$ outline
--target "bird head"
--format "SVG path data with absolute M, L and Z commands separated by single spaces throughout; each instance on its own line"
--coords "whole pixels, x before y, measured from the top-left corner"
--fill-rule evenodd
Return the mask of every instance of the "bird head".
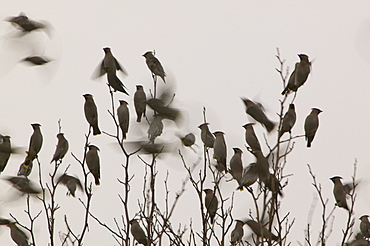
M 128 105 L 128 103 L 124 100 L 119 100 L 121 106 L 122 105 Z
M 151 51 L 149 51 L 144 54 L 143 55 L 145 58 L 153 56 L 153 52 Z
M 107 47 L 103 48 L 103 49 L 105 53 L 111 52 L 109 51 L 111 50 L 110 47 Z

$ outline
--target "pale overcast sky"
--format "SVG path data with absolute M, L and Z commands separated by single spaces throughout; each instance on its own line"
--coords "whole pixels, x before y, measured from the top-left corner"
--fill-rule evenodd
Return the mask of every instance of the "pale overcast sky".
M 82 158 L 84 139 L 88 126 L 83 113 L 84 93 L 93 93 L 99 111 L 100 129 L 114 133 L 114 125 L 107 111 L 111 107 L 105 76 L 97 80 L 90 80 L 91 75 L 104 56 L 103 47 L 111 47 L 114 55 L 128 71 L 128 77 L 119 76 L 127 87 L 131 97 L 118 93 L 114 95 L 116 102 L 120 99 L 128 100 L 132 120 L 128 140 L 136 140 L 138 131 L 145 131 L 136 124 L 132 98 L 136 84 L 143 84 L 147 94 L 152 85 L 151 77 L 142 55 L 153 48 L 167 73 L 168 83 L 176 88 L 175 105 L 188 112 L 187 121 L 180 126 L 182 132 L 191 131 L 197 136 L 197 143 L 201 145 L 198 125 L 203 122 L 202 107 L 207 107 L 207 118 L 212 131 L 220 130 L 225 132 L 229 159 L 232 155 L 232 147 L 244 148 L 244 130 L 241 126 L 249 121 L 240 97 L 246 97 L 261 101 L 265 104 L 268 116 L 276 121 L 281 98 L 282 84 L 276 69 L 279 65 L 275 56 L 277 46 L 291 70 L 299 59 L 297 54 L 305 53 L 313 60 L 312 71 L 305 85 L 300 89 L 296 99 L 297 121 L 292 134 L 303 134 L 303 122 L 312 107 L 321 108 L 320 126 L 311 149 L 307 149 L 303 138 L 297 139 L 293 153 L 289 156 L 285 174 L 292 173 L 282 201 L 282 212 L 291 211 L 291 218 L 296 220 L 289 238 L 293 246 L 298 241 L 303 242 L 308 213 L 315 194 L 306 164 L 310 164 L 323 188 L 324 197 L 329 198 L 329 210 L 334 206 L 330 176 L 341 175 L 344 181 L 350 181 L 355 159 L 359 162 L 357 176 L 362 182 L 359 188 L 355 210 L 356 224 L 354 228 L 358 232 L 359 216 L 370 213 L 369 180 L 370 169 L 369 140 L 370 112 L 368 107 L 370 94 L 370 2 L 321 1 L 127 1 L 7 1 L 0 2 L 0 83 L 1 87 L 0 106 L 0 134 L 11 136 L 12 145 L 26 147 L 32 132 L 31 123 L 39 122 L 45 140 L 39 156 L 45 172 L 53 169 L 49 163 L 55 148 L 59 118 L 66 137 L 70 142 L 70 151 Z M 105 135 L 90 138 L 92 144 L 99 146 L 102 170 L 102 185 L 94 188 L 92 213 L 114 227 L 112 217 L 119 217 L 123 212 L 118 197 L 121 188 L 115 179 L 124 177 L 120 165 L 125 160 L 116 150 L 113 140 Z M 11 37 L 14 27 L 3 19 L 9 16 L 17 16 L 22 11 L 32 20 L 47 20 L 53 27 L 52 39 L 41 32 L 33 33 L 18 39 Z M 169 169 L 172 197 L 179 188 L 186 173 L 178 157 L 158 161 L 159 174 L 157 183 L 161 188 L 163 178 Z M 181 199 L 174 216 L 173 225 L 188 224 L 190 216 L 199 224 L 199 211 L 188 208 L 191 201 L 198 207 L 198 201 L 193 188 L 188 184 L 186 193 Z M 77 199 L 65 196 L 66 189 L 62 187 L 57 193 L 62 209 L 57 211 L 57 231 L 66 231 L 62 217 L 65 212 L 72 221 L 73 213 L 82 213 L 82 208 Z M 90 231 L 85 238 L 85 245 L 116 245 L 110 233 L 90 218 Z M 136 175 L 132 185 L 137 192 L 131 199 L 130 209 L 133 217 L 138 210 L 136 199 L 141 199 L 141 188 L 144 165 L 133 156 L 134 166 L 131 171 Z M 248 193 L 236 192 L 233 217 L 246 219 L 252 204 Z M 334 228 L 327 245 L 339 245 L 347 214 L 344 210 L 336 208 Z M 44 55 L 54 60 L 43 67 L 32 67 L 17 62 L 28 55 Z M 15 205 L 1 205 L 0 216 L 6 218 L 10 211 L 28 226 L 28 220 L 23 214 L 23 202 Z M 24 158 L 22 154 L 12 156 L 2 175 L 15 175 Z M 82 176 L 79 164 L 68 153 L 62 165 L 71 164 L 70 173 Z M 0 244 L 11 245 L 8 227 L 0 228 Z M 40 245 L 47 239 L 46 228 L 38 225 L 36 237 Z M 223 187 L 225 194 L 234 192 L 235 182 L 228 182 Z M 255 160 L 248 152 L 243 155 L 244 166 Z M 262 142 L 265 130 L 258 124 L 255 129 Z M 198 158 L 195 154 L 188 150 L 187 160 L 189 164 Z M 10 186 L 0 179 L 2 190 L 6 193 Z M 72 225 L 79 233 L 82 217 Z M 37 180 L 37 169 L 33 169 L 30 179 Z M 321 207 L 317 207 L 314 217 L 319 219 Z M 272 134 L 268 139 L 276 142 L 276 134 Z M 318 225 L 313 231 L 315 239 L 319 230 Z M 37 223 L 45 225 L 43 216 Z

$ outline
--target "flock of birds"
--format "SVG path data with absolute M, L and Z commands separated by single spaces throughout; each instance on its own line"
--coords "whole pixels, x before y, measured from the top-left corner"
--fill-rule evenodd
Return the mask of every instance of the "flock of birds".
M 233 148 L 234 152 L 227 169 L 227 149 L 223 131 L 210 132 L 209 123 L 199 125 L 201 139 L 207 151 L 213 148 L 213 157 L 216 161 L 216 169 L 220 172 L 229 172 L 238 184 L 237 189 L 242 190 L 251 186 L 258 180 L 276 196 L 282 194 L 281 186 L 274 174 L 270 173 L 268 159 L 262 152 L 261 146 L 253 127 L 254 123 L 245 124 L 245 139 L 249 150 L 257 160 L 244 169 L 242 162 L 242 150 L 238 148 Z M 143 117 L 147 119 L 146 111 L 147 105 L 155 112 L 148 129 L 148 141 L 138 143 L 138 148 L 143 149 L 148 153 L 158 153 L 163 151 L 163 146 L 155 143 L 156 138 L 163 133 L 163 119 L 175 121 L 180 117 L 180 111 L 167 103 L 170 95 L 164 93 L 160 97 L 147 99 L 146 94 L 142 85 L 137 85 L 133 100 L 138 124 L 142 121 Z M 33 129 L 25 159 L 20 166 L 17 176 L 4 178 L 22 194 L 37 195 L 43 191 L 27 178 L 31 172 L 33 164 L 42 146 L 43 138 L 39 123 L 30 124 Z M 113 55 L 109 46 L 102 49 L 105 55 L 100 65 L 93 74 L 92 78 L 96 78 L 107 74 L 107 82 L 114 92 L 118 91 L 129 96 L 128 90 L 115 73 L 119 71 L 127 75 L 126 71 Z M 306 81 L 310 73 L 311 63 L 307 55 L 299 54 L 300 61 L 295 64 L 295 69 L 291 74 L 281 95 L 287 96 L 291 92 L 296 92 Z M 276 241 L 282 240 L 264 226 L 253 220 L 235 220 L 235 227 L 231 234 L 231 242 L 233 246 L 241 242 L 244 235 L 243 227 L 246 223 L 257 236 Z M 271 132 L 276 128 L 276 124 L 267 117 L 261 105 L 246 98 L 241 98 L 246 107 L 246 113 L 259 123 L 266 128 L 267 132 Z M 22 36 L 37 30 L 47 30 L 47 25 L 42 23 L 31 20 L 23 13 L 18 16 L 6 19 L 18 28 Z M 92 130 L 94 136 L 100 134 L 97 107 L 91 94 L 84 94 L 85 101 L 84 106 L 85 117 Z M 319 127 L 319 120 L 318 115 L 323 111 L 313 107 L 311 113 L 305 118 L 304 128 L 307 147 L 311 147 L 312 142 Z M 100 161 L 98 153 L 99 149 L 96 145 L 88 145 L 89 150 L 86 155 L 86 164 L 95 181 L 95 185 L 100 185 Z M 337 206 L 349 210 L 346 197 L 354 187 L 349 184 L 343 185 L 339 176 L 331 177 L 334 184 L 333 191 Z M 118 124 L 122 134 L 122 140 L 126 139 L 129 128 L 130 117 L 128 103 L 124 100 L 119 100 L 120 105 L 117 109 Z M 166 84 L 166 74 L 160 62 L 150 50 L 143 55 L 155 81 L 158 75 Z M 278 140 L 286 133 L 290 133 L 296 122 L 295 104 L 290 104 L 288 109 L 283 118 L 281 126 L 278 130 Z M 9 136 L 0 136 L 0 172 L 4 171 L 11 154 L 16 151 L 11 145 Z M 205 189 L 205 205 L 211 225 L 215 222 L 218 206 L 218 201 L 213 189 Z M 10 228 L 12 240 L 18 245 L 28 245 L 28 237 L 15 223 L 9 220 L 0 218 L 0 225 L 6 225 Z M 69 144 L 63 133 L 57 133 L 58 142 L 55 151 L 50 163 L 59 163 L 68 152 Z M 77 189 L 83 189 L 81 182 L 78 178 L 65 173 L 58 178 L 56 182 L 66 186 L 70 195 L 74 196 Z M 137 219 L 130 220 L 132 235 L 139 244 L 148 245 L 148 240 Z M 370 239 L 370 225 L 367 214 L 360 217 L 361 222 L 360 227 L 363 238 Z M 46 65 L 50 61 L 41 56 L 29 56 L 23 60 L 39 66 Z M 195 144 L 195 136 L 192 132 L 180 138 L 184 146 L 191 147 Z

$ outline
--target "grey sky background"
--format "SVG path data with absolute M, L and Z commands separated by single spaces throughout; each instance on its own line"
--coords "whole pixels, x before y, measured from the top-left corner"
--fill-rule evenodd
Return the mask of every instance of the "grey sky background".
M 199 124 L 203 122 L 202 107 L 206 107 L 211 131 L 224 130 L 228 149 L 228 160 L 232 155 L 232 147 L 244 148 L 244 130 L 241 126 L 249 121 L 240 97 L 263 101 L 270 119 L 278 120 L 280 93 L 284 89 L 275 68 L 280 67 L 275 56 L 277 46 L 291 71 L 299 59 L 297 54 L 305 53 L 313 60 L 312 71 L 305 85 L 300 88 L 296 100 L 297 121 L 293 131 L 294 136 L 303 134 L 303 122 L 312 107 L 321 108 L 320 125 L 311 149 L 307 149 L 303 138 L 296 139 L 295 149 L 289 156 L 285 174 L 292 174 L 282 202 L 282 212 L 291 212 L 291 218 L 297 219 L 288 240 L 303 242 L 308 213 L 315 195 L 306 164 L 310 164 L 323 188 L 323 195 L 329 199 L 329 210 L 334 206 L 331 177 L 339 174 L 345 182 L 351 180 L 354 160 L 358 160 L 357 177 L 361 180 L 355 210 L 356 224 L 354 228 L 358 231 L 359 216 L 370 213 L 369 180 L 370 169 L 368 140 L 370 136 L 370 113 L 368 108 L 370 92 L 370 31 L 369 2 L 319 1 L 285 1 L 263 2 L 240 1 L 94 1 L 1 1 L 0 6 L 0 20 L 23 12 L 32 20 L 46 20 L 52 24 L 54 31 L 51 40 L 42 32 L 32 33 L 20 39 L 14 38 L 14 29 L 8 22 L 0 21 L 1 49 L 0 64 L 0 116 L 0 134 L 11 136 L 12 145 L 27 147 L 32 132 L 31 123 L 39 122 L 45 141 L 39 156 L 44 172 L 53 170 L 50 162 L 57 141 L 58 119 L 61 119 L 62 129 L 70 143 L 70 151 L 81 158 L 88 126 L 83 113 L 84 93 L 92 93 L 99 110 L 100 129 L 114 134 L 115 127 L 107 111 L 111 106 L 105 76 L 93 81 L 89 78 L 104 56 L 103 47 L 111 47 L 113 54 L 128 71 L 129 76 L 118 75 L 129 90 L 130 97 L 118 92 L 114 95 L 116 107 L 120 98 L 128 101 L 132 120 L 127 141 L 145 137 L 147 126 L 137 124 L 132 99 L 136 84 L 142 84 L 147 94 L 152 86 L 151 75 L 141 54 L 154 49 L 167 74 L 168 84 L 177 90 L 174 105 L 188 112 L 178 132 L 193 132 L 201 146 Z M 100 187 L 94 187 L 92 213 L 113 227 L 113 217 L 119 217 L 123 211 L 117 195 L 123 189 L 115 179 L 124 177 L 120 164 L 125 161 L 115 146 L 115 140 L 105 135 L 90 138 L 91 143 L 100 147 L 102 178 Z M 163 180 L 168 169 L 172 200 L 186 174 L 178 156 L 172 155 L 158 161 L 157 191 L 163 194 Z M 198 200 L 192 187 L 189 183 L 174 215 L 173 225 L 188 224 L 191 216 L 198 229 L 199 219 Z M 62 187 L 57 191 L 61 208 L 58 212 L 57 231 L 66 231 L 61 215 L 66 213 L 75 231 L 80 232 L 82 219 L 73 220 L 73 214 L 82 214 L 82 207 L 78 200 L 65 196 L 66 189 Z M 138 210 L 137 201 L 142 195 L 144 164 L 134 157 L 131 172 L 135 175 L 130 207 L 133 217 Z M 85 245 L 115 245 L 109 232 L 90 219 L 90 230 L 85 239 Z M 248 193 L 235 191 L 234 219 L 246 219 L 253 206 Z M 327 245 L 339 245 L 347 214 L 343 209 L 336 209 L 333 232 Z M 23 213 L 23 202 L 1 205 L 0 216 L 5 217 L 11 212 L 28 225 L 27 219 Z M 54 60 L 43 67 L 31 67 L 17 61 L 29 55 L 42 55 Z M 25 155 L 13 155 L 2 175 L 15 175 Z M 71 163 L 70 173 L 82 177 L 80 165 L 68 154 L 61 169 Z M 37 235 L 40 246 L 47 237 L 44 216 L 38 219 Z M 162 139 L 179 142 L 173 136 L 173 129 L 167 121 Z M 8 228 L 0 228 L 0 240 L 11 246 Z M 198 156 L 189 150 L 183 149 L 188 165 L 197 160 Z M 237 184 L 233 181 L 223 185 L 224 194 L 232 194 Z M 261 142 L 266 131 L 259 125 L 254 127 Z M 245 166 L 255 159 L 244 150 L 243 160 Z M 320 220 L 321 209 L 318 205 L 314 214 L 314 223 Z M 3 193 L 8 194 L 9 185 L 0 180 Z M 272 146 L 276 140 L 277 134 L 273 133 L 267 137 Z M 37 179 L 37 167 L 29 177 L 33 180 Z M 313 238 L 317 237 L 318 227 L 313 227 Z M 35 204 L 34 215 L 40 209 Z M 165 87 L 160 79 L 158 86 Z

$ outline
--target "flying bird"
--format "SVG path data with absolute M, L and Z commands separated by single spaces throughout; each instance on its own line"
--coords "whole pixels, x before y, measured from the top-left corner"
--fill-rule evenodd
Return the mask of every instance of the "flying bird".
M 283 93 L 280 94 L 285 95 L 287 92 L 292 91 L 296 92 L 300 86 L 302 86 L 306 81 L 310 73 L 311 67 L 311 63 L 308 56 L 304 54 L 298 54 L 300 61 L 295 64 L 295 68 L 291 75 L 285 88 L 282 92 Z
M 134 95 L 134 105 L 137 116 L 137 122 L 141 122 L 142 115 L 146 116 L 146 95 L 145 93 L 142 85 L 136 85 L 136 89 L 137 89 Z
M 304 126 L 305 132 L 305 138 L 307 142 L 307 146 L 308 148 L 311 147 L 311 144 L 315 136 L 317 130 L 319 126 L 319 120 L 318 115 L 322 112 L 320 109 L 316 108 L 312 108 L 312 110 L 310 114 L 306 117 Z
M 87 121 L 93 129 L 93 136 L 101 134 L 101 132 L 98 126 L 98 116 L 97 107 L 91 94 L 84 94 L 83 97 L 85 98 L 84 109 L 85 117 Z
M 95 185 L 100 185 L 100 161 L 98 153 L 99 149 L 99 148 L 93 145 L 89 145 L 89 150 L 86 155 L 86 163 L 90 172 L 94 177 L 95 181 Z
M 32 65 L 37 66 L 44 65 L 50 62 L 52 60 L 47 59 L 46 57 L 38 56 L 29 56 L 25 58 L 20 61 L 27 62 Z
M 290 104 L 288 110 L 284 116 L 282 121 L 281 128 L 279 132 L 279 140 L 283 134 L 287 132 L 291 133 L 291 130 L 295 124 L 296 120 L 295 104 Z
M 71 176 L 65 173 L 59 177 L 57 181 L 57 182 L 66 186 L 68 190 L 67 195 L 71 194 L 74 198 L 75 196 L 75 192 L 78 187 L 80 190 L 84 190 L 83 189 L 81 182 L 78 178 Z
M 154 56 L 153 52 L 149 51 L 142 55 L 145 57 L 147 66 L 149 68 L 153 75 L 160 76 L 162 79 L 164 83 L 166 83 L 165 78 L 166 75 L 162 66 L 158 59 Z
M 14 188 L 15 188 L 23 194 L 21 195 L 27 194 L 31 194 L 29 195 L 36 194 L 40 194 L 42 190 L 40 188 L 36 187 L 35 183 L 31 181 L 26 177 L 22 176 L 16 177 L 18 176 L 9 176 L 11 177 L 6 177 L 5 180 L 12 184 Z
M 50 163 L 51 163 L 54 161 L 56 162 L 63 159 L 67 152 L 69 147 L 69 144 L 66 138 L 65 138 L 63 133 L 58 133 L 57 136 L 58 141 L 55 152 L 54 153 L 53 157 Z
M 107 47 L 106 46 L 103 50 L 105 54 L 105 55 L 102 62 L 101 63 L 93 74 L 92 77 L 93 78 L 101 77 L 103 75 L 107 72 L 108 68 L 112 68 L 114 71 L 118 70 L 122 71 L 126 76 L 127 74 L 127 73 L 125 69 L 124 69 L 113 55 L 111 51 L 111 48 Z
M 19 29 L 22 33 L 22 35 L 24 35 L 33 31 L 39 30 L 43 30 L 50 38 L 50 29 L 48 25 L 44 22 L 44 23 L 34 21 L 28 18 L 25 14 L 21 12 L 19 15 L 20 16 L 9 17 L 5 19 L 7 21 L 11 23 Z
M 250 100 L 246 98 L 242 98 L 242 100 L 244 103 L 246 107 L 246 113 L 250 115 L 253 118 L 260 123 L 266 128 L 268 132 L 271 132 L 274 128 L 276 124 L 268 119 L 267 117 L 261 108 L 262 107 L 260 107 Z

